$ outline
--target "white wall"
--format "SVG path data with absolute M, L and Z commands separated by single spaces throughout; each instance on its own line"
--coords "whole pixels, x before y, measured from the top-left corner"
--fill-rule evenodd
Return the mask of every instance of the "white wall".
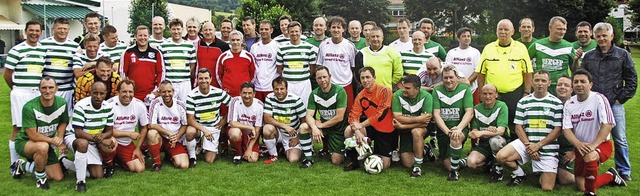
M 130 35 L 127 31 L 130 20 L 129 16 L 129 12 L 131 1 L 129 0 L 103 0 L 101 5 L 102 6 L 93 10 L 109 19 L 109 24 L 113 26 L 117 29 L 119 39 L 127 43 L 128 43 L 130 39 Z

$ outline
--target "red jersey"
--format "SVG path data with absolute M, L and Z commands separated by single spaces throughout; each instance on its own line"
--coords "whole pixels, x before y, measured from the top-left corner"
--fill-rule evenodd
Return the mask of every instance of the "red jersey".
M 377 131 L 385 133 L 390 133 L 394 131 L 392 123 L 393 118 L 391 109 L 392 99 L 392 90 L 384 86 L 374 83 L 373 91 L 369 93 L 367 89 L 363 89 L 357 96 L 355 100 L 348 120 L 350 124 L 354 122 L 360 122 L 360 116 L 364 113 L 370 123 Z
M 217 63 L 217 68 L 216 75 L 217 73 L 218 82 L 222 90 L 226 91 L 229 95 L 234 97 L 240 95 L 241 87 L 242 83 L 248 81 L 250 82 L 254 79 L 256 67 L 255 66 L 255 61 L 253 55 L 248 52 L 244 50 L 238 53 L 233 53 L 229 50 L 221 55 Z
M 218 60 L 220 55 L 224 52 L 228 51 L 230 48 L 228 44 L 221 40 L 217 38 L 215 38 L 213 43 L 207 44 L 202 38 L 199 42 L 199 44 L 197 44 L 196 51 L 197 64 L 196 71 L 202 68 L 206 68 L 212 73 L 211 84 L 215 87 L 220 88 L 215 73 L 216 68 L 216 64 Z M 198 87 L 197 86 L 197 81 L 194 81 L 194 86 Z
M 120 75 L 123 80 L 127 78 L 135 82 L 135 86 L 134 97 L 138 99 L 143 100 L 149 94 L 156 89 L 159 84 L 164 80 L 164 61 L 160 51 L 152 47 L 147 47 L 147 51 L 140 51 L 136 44 L 135 46 L 128 48 L 121 57 L 119 71 Z

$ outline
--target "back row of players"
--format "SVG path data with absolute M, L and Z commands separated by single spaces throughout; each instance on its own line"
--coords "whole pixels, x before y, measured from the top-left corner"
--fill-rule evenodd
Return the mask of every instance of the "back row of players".
M 51 76 L 59 84 L 61 93 L 58 94 L 67 99 L 67 108 L 72 106 L 73 90 L 64 85 L 74 85 L 68 71 L 73 70 L 73 74 L 79 79 L 75 90 L 77 104 L 89 99 L 81 99 L 88 96 L 93 97 L 93 87 L 104 86 L 105 96 L 113 96 L 123 89 L 118 85 L 118 74 L 110 73 L 110 70 L 117 68 L 122 76 L 130 80 L 125 80 L 136 84 L 132 96 L 152 106 L 156 96 L 163 95 L 163 101 L 167 100 L 162 92 L 162 84 L 171 83 L 173 94 L 178 101 L 186 100 L 187 104 L 193 107 L 186 112 L 191 114 L 188 123 L 191 128 L 183 131 L 190 160 L 179 159 L 174 156 L 174 163 L 178 167 L 195 166 L 195 138 L 204 135 L 203 147 L 206 150 L 205 161 L 212 162 L 217 154 L 217 145 L 220 140 L 226 145 L 226 139 L 217 138 L 225 132 L 225 105 L 234 96 L 241 96 L 246 107 L 253 106 L 253 99 L 245 98 L 245 89 L 248 85 L 258 98 L 266 101 L 265 111 L 264 142 L 272 156 L 266 162 L 269 163 L 277 160 L 275 144 L 278 140 L 286 143 L 287 157 L 291 161 L 299 161 L 301 148 L 306 157 L 301 167 L 308 167 L 314 163 L 311 159 L 311 138 L 318 141 L 321 140 L 323 132 L 327 137 L 325 143 L 342 145 L 343 138 L 332 137 L 334 135 L 349 137 L 355 135 L 359 144 L 365 141 L 362 136 L 367 134 L 360 130 L 371 124 L 377 130 L 368 135 L 377 141 L 373 151 L 385 157 L 390 156 L 397 143 L 394 129 L 413 129 L 403 125 L 407 124 L 424 128 L 427 125 L 431 115 L 422 115 L 418 119 L 404 119 L 402 115 L 396 117 L 392 124 L 383 119 L 393 118 L 386 112 L 384 101 L 392 96 L 381 97 L 379 100 L 375 99 L 385 93 L 378 93 L 378 88 L 390 88 L 392 84 L 410 83 L 401 77 L 406 74 L 418 74 L 419 86 L 432 91 L 438 84 L 447 83 L 444 78 L 446 72 L 440 69 L 440 61 L 432 56 L 444 56 L 444 49 L 440 46 L 425 48 L 426 45 L 436 43 L 428 39 L 433 32 L 433 22 L 427 19 L 420 21 L 420 30 L 413 34 L 411 50 L 399 53 L 392 48 L 382 46 L 383 35 L 381 29 L 374 26 L 367 32 L 365 23 L 365 36 L 370 46 L 358 51 L 355 48 L 358 44 L 343 41 L 345 21 L 338 17 L 333 17 L 325 24 L 331 27 L 331 39 L 322 40 L 319 48 L 301 40 L 301 25 L 285 17 L 281 20 L 281 28 L 285 29 L 289 38 L 276 38 L 271 42 L 271 33 L 273 30 L 269 22 L 263 21 L 260 24 L 261 39 L 255 39 L 252 43 L 249 38 L 236 31 L 229 33 L 230 50 L 222 54 L 222 48 L 226 45 L 214 37 L 215 27 L 210 22 L 202 25 L 202 36 L 195 46 L 181 37 L 182 22 L 174 19 L 169 23 L 173 38 L 160 42 L 159 47 L 151 47 L 148 28 L 141 26 L 136 29 L 136 45 L 127 48 L 120 58 L 114 57 L 120 61 L 111 65 L 109 58 L 98 58 L 97 49 L 105 50 L 90 44 L 98 45 L 100 37 L 89 33 L 83 41 L 86 50 L 74 56 L 76 48 L 66 50 L 58 48 L 68 44 L 51 44 L 50 48 L 47 47 L 34 48 L 33 46 L 19 45 L 11 56 L 13 59 L 7 67 L 10 69 L 9 76 L 13 76 L 6 80 L 11 87 L 21 87 L 25 89 L 19 94 L 16 90 L 21 88 L 12 88 L 12 110 L 15 127 L 22 127 L 21 122 L 16 122 L 16 116 L 21 116 L 13 111 L 21 112 L 20 108 L 13 110 L 23 104 L 14 104 L 14 99 L 26 101 L 38 94 L 33 87 L 38 85 L 37 80 L 34 79 L 39 72 L 40 76 Z M 340 120 L 335 108 L 331 110 L 318 110 L 324 120 L 331 123 L 325 124 L 322 122 L 303 124 L 304 108 L 319 104 L 327 107 L 332 103 L 331 96 L 326 99 L 312 95 L 310 79 L 316 73 L 315 64 L 329 67 L 325 70 L 330 82 L 344 90 L 347 103 L 353 101 L 354 87 L 357 93 L 358 89 L 351 85 L 353 75 L 362 80 L 362 87 L 368 88 L 361 73 L 368 73 L 380 86 L 370 84 L 371 91 L 364 91 L 364 97 L 356 97 L 356 105 L 348 103 L 346 107 L 353 110 L 350 114 L 343 114 L 342 117 L 351 116 L 350 124 L 342 136 L 342 129 L 337 129 L 341 134 L 330 134 L 319 130 L 326 127 L 334 127 Z M 437 123 L 440 130 L 449 130 L 445 134 L 452 138 L 450 146 L 446 144 L 447 138 L 438 139 L 441 159 L 450 156 L 451 159 L 444 159 L 448 168 L 452 171 L 448 179 L 457 180 L 457 165 L 466 164 L 464 159 L 459 159 L 464 136 L 457 132 L 465 130 L 473 115 L 463 115 L 467 108 L 458 108 L 458 110 L 444 110 L 443 113 L 446 118 L 440 118 L 444 121 L 455 119 L 468 121 L 451 127 Z M 238 129 L 228 129 L 232 146 L 237 150 L 233 162 L 240 163 L 243 158 L 251 162 L 258 161 L 256 140 L 262 119 L 250 115 L 241 115 L 235 124 L 231 121 L 230 126 Z M 413 149 L 406 141 L 411 142 L 411 135 L 401 140 L 400 152 L 416 151 L 414 159 L 411 160 L 411 155 L 404 156 L 403 162 L 406 167 L 413 165 L 412 177 L 421 176 L 422 142 Z M 56 19 L 54 23 L 54 36 L 46 40 L 65 40 L 69 24 L 63 19 Z M 40 26 L 36 22 L 29 22 L 25 31 L 29 34 L 27 44 L 38 44 Z M 457 34 L 461 44 L 460 51 L 469 48 L 471 30 L 463 29 Z M 99 137 L 95 129 L 91 129 L 96 136 L 88 140 L 100 143 L 104 141 L 108 149 L 111 149 L 111 159 L 115 155 L 113 150 L 115 145 L 104 138 L 110 138 L 108 133 Z M 475 70 L 473 56 L 461 58 L 451 54 L 453 61 L 464 61 L 460 70 Z M 112 46 L 118 43 L 114 28 L 108 26 L 103 29 L 102 37 L 105 38 L 105 44 L 110 40 Z M 408 21 L 400 21 L 398 30 L 402 37 L 391 45 L 396 46 L 408 37 Z M 156 163 L 152 167 L 154 170 L 160 170 L 159 147 L 149 147 Z M 333 148 L 332 163 L 340 164 L 343 153 L 337 153 L 344 148 Z M 471 75 L 465 79 L 473 82 L 478 72 L 462 73 L 451 67 L 456 76 Z M 517 184 L 522 181 L 524 174 L 518 168 L 510 184 Z M 174 138 L 179 135 L 167 134 L 164 137 L 173 143 L 164 146 L 171 146 L 181 138 Z M 198 74 L 194 74 L 198 88 L 191 90 L 191 75 L 198 69 Z M 256 23 L 247 17 L 243 22 L 243 30 Z M 450 104 L 460 99 L 460 95 L 446 98 L 444 103 Z M 317 24 L 324 24 L 321 18 L 314 21 L 314 33 L 316 29 L 324 35 L 322 28 L 316 28 Z M 84 190 L 84 178 L 78 177 L 79 190 Z M 365 114 L 370 121 L 359 123 L 360 114 Z M 357 160 L 345 168 L 345 171 L 357 168 Z M 38 55 L 31 55 L 29 49 L 45 53 L 38 59 Z M 107 155 L 104 163 L 110 171 L 112 163 Z M 364 71 L 352 74 L 352 71 L 360 67 L 372 67 L 371 69 L 358 69 Z M 276 83 L 284 86 L 284 92 L 276 90 Z M 206 72 L 209 82 L 206 77 L 201 80 L 199 71 Z M 197 103 L 214 101 L 214 106 L 203 107 L 206 103 Z M 359 157 L 353 154 L 356 151 L 347 151 L 349 158 Z M 296 101 L 286 99 L 290 97 L 299 97 L 300 105 Z M 135 134 L 124 136 L 136 139 L 142 137 Z M 413 137 L 423 139 L 426 131 Z M 131 166 L 133 171 L 142 171 L 139 166 Z M 290 151 L 299 141 L 300 149 Z M 244 112 L 260 115 L 261 113 L 250 110 Z M 129 154 L 138 155 L 139 151 L 130 150 Z M 251 53 L 243 50 L 243 45 L 251 49 Z M 511 129 L 513 138 L 519 129 Z M 550 29 L 558 20 L 551 19 Z M 434 105 L 434 115 L 441 112 Z M 158 18 L 154 19 L 154 36 Z M 551 83 L 558 81 L 552 77 L 547 80 Z M 563 69 L 545 75 L 553 76 Z M 566 67 L 553 61 L 553 66 Z M 66 139 L 68 144 L 75 143 L 73 139 Z M 233 116 L 233 109 L 230 109 L 229 121 Z M 299 128 L 300 136 L 299 139 L 292 139 L 299 134 L 296 132 Z M 163 131 L 157 127 L 155 130 L 162 135 Z M 387 167 L 390 159 L 383 158 Z M 25 62 L 22 58 L 35 58 Z M 496 93 L 500 92 L 500 88 L 495 86 Z M 418 107 L 408 108 L 407 111 L 412 111 Z M 282 21 L 290 22 L 282 27 Z M 617 172 L 611 172 L 611 176 L 617 176 Z M 185 118 L 171 119 L 175 122 Z M 257 127 L 245 126 L 244 124 L 256 125 Z M 500 23 L 497 31 L 500 38 Z M 90 16 L 84 20 L 89 24 Z M 77 138 L 88 138 L 86 134 Z M 570 59 L 574 59 L 572 49 Z M 38 60 L 46 60 L 38 65 Z M 399 100 L 400 105 L 408 105 Z M 73 126 L 82 129 L 83 125 Z M 92 83 L 99 80 L 104 83 Z M 495 174 L 501 174 L 497 168 Z M 91 63 L 92 59 L 99 61 Z M 389 109 L 389 104 L 386 104 L 386 109 Z M 300 108 L 298 111 L 290 108 Z M 138 147 L 144 144 L 140 141 Z M 39 182 L 43 183 L 40 175 Z M 216 87 L 209 87 L 209 83 Z M 476 89 L 469 89 L 468 93 Z M 291 120 L 297 116 L 298 120 Z M 64 56 L 64 53 L 73 57 Z M 379 71 L 376 77 L 375 70 Z M 563 23 L 566 29 L 566 21 Z M 266 110 L 272 110 L 270 114 Z

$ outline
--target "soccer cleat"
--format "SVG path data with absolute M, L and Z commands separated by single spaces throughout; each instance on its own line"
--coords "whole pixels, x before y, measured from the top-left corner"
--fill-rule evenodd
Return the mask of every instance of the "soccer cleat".
M 325 150 L 323 149 L 319 151 L 317 155 L 319 157 L 323 157 L 329 154 L 328 150 Z
M 104 175 L 103 173 L 104 177 L 103 175 L 104 178 L 109 178 L 113 176 L 114 172 L 114 171 L 113 167 L 105 166 L 104 169 Z
M 162 166 L 162 164 L 153 164 L 152 167 L 152 171 L 155 172 L 159 172 L 161 170 Z
M 305 159 L 302 161 L 302 165 L 301 163 L 300 168 L 305 169 L 310 167 L 314 164 L 312 160 L 309 160 Z
M 608 169 L 606 173 L 611 173 L 609 174 L 613 175 L 613 179 L 610 183 L 611 185 L 620 186 L 627 186 L 627 184 L 624 179 L 623 179 L 615 168 L 612 167 Z
M 432 137 L 429 142 L 429 143 L 431 146 L 433 150 L 438 150 L 437 142 L 435 137 Z
M 350 163 L 346 166 L 343 168 L 344 173 L 345 172 L 346 172 L 354 170 L 361 168 L 360 167 L 358 163 L 351 162 L 352 163 Z
M 150 151 L 147 149 L 146 149 L 142 151 L 142 153 L 144 157 L 144 159 L 150 159 L 153 157 L 150 155 Z
M 502 181 L 504 176 L 502 172 L 500 172 L 494 171 L 496 172 L 492 172 L 490 180 L 490 183 L 496 183 L 500 181 Z
M 487 173 L 491 173 L 493 169 L 494 167 L 495 169 L 495 163 L 493 159 L 492 159 L 488 161 L 485 161 L 485 164 L 483 166 L 483 172 Z
M 427 158 L 430 162 L 432 162 L 436 161 L 437 158 L 435 154 L 434 154 L 432 149 L 430 145 L 429 144 L 425 144 L 424 146 L 423 153 L 423 157 Z
M 195 167 L 197 163 L 196 158 L 190 158 L 189 161 L 189 168 L 195 168 Z
M 421 173 L 421 168 L 419 167 L 414 167 L 410 176 L 411 178 L 415 178 L 420 177 L 422 172 Z
M 48 190 L 49 189 L 49 185 L 46 176 L 45 178 L 39 179 L 37 179 L 36 184 L 37 187 L 44 190 Z
M 83 181 L 79 181 L 81 182 L 77 182 L 76 185 L 76 191 L 79 192 L 86 192 L 86 183 Z
M 265 164 L 271 164 L 277 161 L 278 160 L 278 156 L 276 155 L 270 155 L 268 159 L 263 162 Z
M 242 159 L 241 156 L 234 156 L 233 159 L 233 163 L 237 165 L 241 164 L 242 163 Z
M 25 161 L 21 159 L 18 159 L 12 164 L 10 168 L 11 168 L 11 173 L 13 178 L 15 179 L 19 179 L 23 177 L 25 173 L 23 166 L 22 166 Z
M 459 173 L 456 171 L 451 171 L 447 179 L 449 181 L 457 181 L 459 178 Z
M 393 150 L 391 154 L 392 156 L 392 160 L 393 162 L 397 162 L 401 160 L 400 159 L 399 155 L 398 150 L 394 150 L 394 152 Z
M 520 176 L 512 175 L 511 181 L 506 185 L 512 187 L 515 186 L 516 186 L 524 182 L 527 178 L 526 173 L 524 176 Z

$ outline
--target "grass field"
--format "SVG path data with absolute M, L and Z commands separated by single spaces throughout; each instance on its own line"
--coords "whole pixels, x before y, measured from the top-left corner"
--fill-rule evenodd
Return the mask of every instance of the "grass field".
M 455 194 L 464 195 L 582 195 L 572 186 L 557 186 L 553 192 L 542 192 L 538 184 L 538 179 L 532 176 L 523 184 L 517 187 L 507 187 L 508 175 L 502 183 L 488 184 L 489 174 L 467 169 L 462 172 L 458 182 L 446 182 L 447 173 L 439 163 L 424 163 L 423 168 L 423 176 L 416 179 L 409 178 L 409 169 L 402 168 L 399 163 L 394 163 L 391 168 L 378 175 L 370 175 L 362 171 L 342 172 L 342 166 L 333 166 L 327 158 L 317 158 L 314 166 L 306 170 L 298 169 L 298 163 L 287 163 L 283 157 L 276 164 L 266 165 L 261 163 L 234 165 L 231 161 L 231 156 L 224 156 L 212 164 L 206 164 L 200 156 L 197 168 L 186 170 L 175 169 L 166 162 L 161 172 L 145 172 L 138 175 L 118 170 L 113 178 L 87 181 L 87 194 L 104 195 L 176 195 L 180 194 L 213 195 L 305 195 L 309 194 L 316 195 L 451 195 Z M 6 170 L 0 170 L 0 195 L 44 195 L 75 194 L 75 174 L 70 171 L 62 182 L 50 182 L 51 189 L 46 192 L 35 188 L 35 176 L 28 174 L 25 178 L 17 180 L 12 179 L 9 173 L 8 141 L 11 128 L 11 120 L 9 102 L 9 90 L 2 79 L 0 81 L 0 127 L 4 132 L 0 137 L 0 166 Z M 627 117 L 627 136 L 630 148 L 631 161 L 634 168 L 634 181 L 628 182 L 629 187 L 604 187 L 597 190 L 600 195 L 640 195 L 640 176 L 637 172 L 640 165 L 640 139 L 640 131 L 640 98 L 637 96 L 625 104 Z M 599 168 L 601 172 L 614 165 L 612 158 Z M 634 54 L 634 62 L 640 62 L 640 49 L 635 48 Z M 469 151 L 469 142 L 466 143 L 465 153 Z M 525 171 L 530 172 L 530 166 Z

